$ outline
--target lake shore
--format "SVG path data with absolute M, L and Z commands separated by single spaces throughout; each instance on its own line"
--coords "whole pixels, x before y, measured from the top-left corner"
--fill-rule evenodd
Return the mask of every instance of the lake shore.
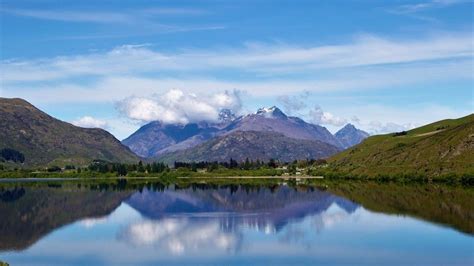
M 117 180 L 121 179 L 126 180 L 161 180 L 161 177 L 89 177 L 85 178 L 81 177 L 74 178 L 70 177 L 63 177 L 65 178 L 57 177 L 46 177 L 42 178 L 34 177 L 27 177 L 23 178 L 0 178 L 0 183 L 17 182 L 38 182 L 61 181 L 78 181 L 101 180 Z M 279 179 L 284 180 L 297 179 L 324 179 L 324 176 L 207 176 L 196 176 L 186 177 L 177 177 L 177 179 L 185 180 L 186 179 Z

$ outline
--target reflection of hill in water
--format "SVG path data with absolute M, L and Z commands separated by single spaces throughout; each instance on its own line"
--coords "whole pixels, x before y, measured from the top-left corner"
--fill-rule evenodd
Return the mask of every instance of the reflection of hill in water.
M 84 218 L 91 217 L 98 217 L 107 215 L 119 206 L 122 201 L 130 194 L 126 192 L 98 191 L 86 189 L 68 188 L 70 189 L 40 187 L 42 188 L 27 187 L 22 188 L 0 188 L 0 250 L 21 250 L 27 248 L 45 235 L 58 228 Z
M 354 201 L 360 204 L 365 208 L 372 211 L 393 214 L 401 214 L 419 218 L 428 221 L 447 225 L 465 233 L 474 234 L 474 189 L 471 187 L 451 186 L 436 184 L 412 184 L 408 185 L 392 183 L 360 182 L 340 182 L 337 184 L 331 185 L 328 190 L 333 193 Z
M 182 214 L 197 219 L 204 219 L 208 213 L 218 213 L 226 212 L 226 215 L 219 215 L 220 222 L 230 230 L 242 224 L 267 230 L 280 230 L 290 221 L 303 218 L 309 215 L 318 214 L 326 210 L 334 203 L 338 205 L 348 213 L 354 212 L 358 205 L 350 201 L 327 192 L 311 189 L 304 191 L 298 191 L 285 185 L 276 189 L 264 188 L 249 190 L 242 187 L 223 187 L 209 190 L 193 189 L 168 190 L 161 192 L 155 192 L 147 190 L 133 194 L 126 202 L 143 215 L 152 219 L 160 219 L 175 216 Z

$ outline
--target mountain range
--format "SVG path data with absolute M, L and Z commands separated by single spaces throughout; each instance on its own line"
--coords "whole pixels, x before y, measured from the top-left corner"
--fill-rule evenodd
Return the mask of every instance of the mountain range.
M 288 116 L 277 107 L 273 106 L 269 108 L 260 108 L 254 113 L 237 117 L 228 110 L 222 110 L 218 124 L 203 122 L 183 125 L 175 124 L 163 124 L 156 121 L 145 125 L 122 142 L 139 156 L 170 162 L 177 160 L 182 161 L 194 161 L 198 160 L 211 161 L 226 161 L 232 158 L 237 160 L 258 159 L 268 160 L 272 158 L 284 161 L 297 159 L 318 158 L 328 157 L 347 147 L 357 144 L 369 135 L 365 132 L 357 129 L 352 125 L 348 125 L 333 135 L 323 126 L 308 123 L 298 117 Z
M 41 111 L 26 101 L 21 99 L 14 99 L 0 98 L 0 149 L 3 153 L 0 157 L 0 161 L 9 161 L 9 158 L 5 158 L 3 150 L 11 154 L 20 154 L 22 164 L 29 167 L 51 165 L 63 166 L 68 164 L 75 165 L 82 165 L 87 164 L 95 159 L 99 159 L 118 162 L 137 162 L 139 158 L 111 134 L 103 129 L 93 128 L 81 128 L 54 118 Z
M 298 159 L 311 159 L 326 158 L 364 139 L 368 135 L 349 124 L 333 136 L 325 127 L 308 123 L 298 117 L 288 116 L 277 107 L 261 108 L 254 113 L 238 117 L 229 110 L 222 110 L 217 123 L 203 122 L 184 124 L 165 124 L 155 121 L 143 126 L 121 143 L 105 130 L 96 128 L 82 128 L 54 118 L 43 112 L 24 100 L 0 98 L 0 162 L 21 164 L 22 166 L 31 167 L 54 165 L 85 165 L 97 159 L 115 162 L 136 162 L 141 159 L 159 160 L 171 163 L 175 161 L 228 161 L 232 158 L 239 161 L 247 159 L 268 161 L 273 158 L 283 161 L 292 161 Z

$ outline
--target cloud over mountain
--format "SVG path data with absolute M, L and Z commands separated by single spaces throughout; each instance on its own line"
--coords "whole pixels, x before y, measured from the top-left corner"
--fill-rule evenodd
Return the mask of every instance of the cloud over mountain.
M 191 122 L 208 121 L 214 122 L 218 120 L 219 116 L 219 112 L 223 109 L 228 109 L 234 112 L 240 111 L 242 105 L 240 97 L 240 92 L 236 90 L 226 91 L 212 95 L 203 94 L 199 95 L 192 93 L 188 93 L 178 89 L 172 89 L 161 95 L 154 95 L 148 98 L 142 97 L 129 97 L 117 103 L 116 107 L 122 114 L 131 119 L 142 122 L 159 121 L 165 124 L 175 123 L 182 124 L 186 124 Z
M 331 113 L 323 111 L 321 107 L 316 105 L 314 108 L 309 111 L 310 122 L 321 125 L 326 125 L 341 126 L 347 123 L 347 120 L 343 118 L 336 116 Z

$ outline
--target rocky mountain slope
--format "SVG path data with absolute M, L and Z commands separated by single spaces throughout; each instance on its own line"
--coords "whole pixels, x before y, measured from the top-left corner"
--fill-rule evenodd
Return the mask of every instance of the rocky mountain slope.
M 139 160 L 138 157 L 112 135 L 105 130 L 96 128 L 91 129 L 78 127 L 54 118 L 41 111 L 26 101 L 21 99 L 14 99 L 0 98 L 0 149 L 13 150 L 18 152 L 25 156 L 22 165 L 27 166 L 34 166 L 55 165 L 62 166 L 68 164 L 81 165 L 86 164 L 95 159 L 100 159 L 109 161 L 126 162 L 135 162 Z
M 370 135 L 366 132 L 356 128 L 355 126 L 349 123 L 349 124 L 345 125 L 343 128 L 336 132 L 334 136 L 338 139 L 344 149 L 351 147 L 360 143 Z
M 154 157 L 159 155 L 169 149 L 184 149 L 200 143 L 214 136 L 219 129 L 207 123 L 193 123 L 184 125 L 174 124 L 163 124 L 160 122 L 156 121 L 145 125 L 130 136 L 122 141 L 123 144 L 127 146 L 138 155 L 144 157 Z
M 316 140 L 300 139 L 289 138 L 281 133 L 275 132 L 251 131 L 237 131 L 215 138 L 191 148 L 164 154 L 157 158 L 161 161 L 172 163 L 176 161 L 229 161 L 231 158 L 238 161 L 243 161 L 247 158 L 254 160 L 260 160 L 267 161 L 271 159 L 275 159 L 283 161 L 292 161 L 297 159 L 320 158 L 327 157 L 340 151 L 340 148 L 324 142 Z
M 342 144 L 324 127 L 308 123 L 297 117 L 286 116 L 279 108 L 274 106 L 269 108 L 260 108 L 256 113 L 243 116 L 233 121 L 229 126 L 224 129 L 228 132 L 246 131 L 278 132 L 290 138 L 321 141 L 337 147 L 342 147 Z

